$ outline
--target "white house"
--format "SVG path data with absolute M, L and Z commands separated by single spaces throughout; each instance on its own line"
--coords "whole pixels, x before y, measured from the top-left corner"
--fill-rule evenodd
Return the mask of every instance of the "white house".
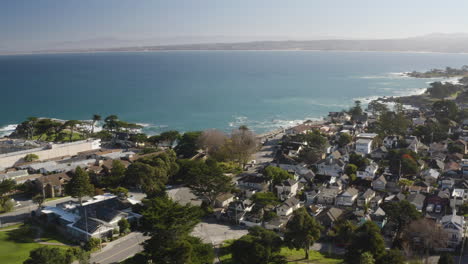
M 358 170 L 357 173 L 357 177 L 362 179 L 369 180 L 373 180 L 375 177 L 376 173 L 378 169 L 379 168 L 377 164 L 373 162 L 372 162 L 362 170 Z
M 337 189 L 324 188 L 316 197 L 317 201 L 315 202 L 318 204 L 329 205 L 333 205 L 337 196 L 340 191 Z
M 299 208 L 300 208 L 300 201 L 297 199 L 293 197 L 292 197 L 283 202 L 280 206 L 276 208 L 276 212 L 278 216 L 287 216 L 291 215 L 293 211 Z
M 336 177 L 340 176 L 343 172 L 344 171 L 345 163 L 343 160 L 334 158 L 330 155 L 324 160 L 318 163 L 317 164 L 317 174 L 319 174 L 329 176 Z
M 358 196 L 358 190 L 354 188 L 351 187 L 347 189 L 336 198 L 336 205 L 341 206 L 352 206 L 356 200 Z
M 422 172 L 422 175 L 425 180 L 425 182 L 432 184 L 437 182 L 438 178 L 439 178 L 440 174 L 437 170 L 430 168 L 432 169 L 424 170 L 426 171 Z
M 366 155 L 371 153 L 372 151 L 372 144 L 373 140 L 371 139 L 358 139 L 356 142 L 355 149 L 357 153 L 360 153 Z
M 397 148 L 400 138 L 397 136 L 386 136 L 383 141 L 383 145 L 387 148 L 390 149 Z
M 284 181 L 279 185 L 277 185 L 275 186 L 277 191 L 278 198 L 283 201 L 284 200 L 285 200 L 296 195 L 299 187 L 299 182 L 295 180 L 291 179 L 289 179 Z
M 357 205 L 362 207 L 370 203 L 370 201 L 374 198 L 376 193 L 371 189 L 367 189 L 366 192 L 365 192 L 359 197 L 357 201 Z
M 465 217 L 456 215 L 456 211 L 454 210 L 453 209 L 453 214 L 444 216 L 441 220 L 441 224 L 444 230 L 447 232 L 448 236 L 448 241 L 447 246 L 451 248 L 456 248 L 462 242 L 464 234 L 464 227 L 465 223 L 464 218 Z

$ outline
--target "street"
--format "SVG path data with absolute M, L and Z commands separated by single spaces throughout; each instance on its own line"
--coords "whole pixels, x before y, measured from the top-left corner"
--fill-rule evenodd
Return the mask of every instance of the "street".
M 124 260 L 133 256 L 143 250 L 142 242 L 149 238 L 143 235 L 143 233 L 137 232 L 132 232 L 126 236 L 117 240 L 113 241 L 109 243 L 100 251 L 96 252 L 91 255 L 90 263 L 107 264 L 115 263 L 119 263 Z

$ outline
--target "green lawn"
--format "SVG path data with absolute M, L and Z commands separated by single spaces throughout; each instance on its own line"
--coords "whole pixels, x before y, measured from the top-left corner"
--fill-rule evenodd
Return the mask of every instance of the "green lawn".
M 326 264 L 338 264 L 343 262 L 343 260 L 325 256 L 325 255 L 317 251 L 310 250 L 309 253 L 309 258 L 307 261 L 305 258 L 305 254 L 304 250 L 300 250 L 290 249 L 286 247 L 283 247 L 280 254 L 285 256 L 290 263 L 303 263 Z
M 298 250 L 290 249 L 286 247 L 283 247 L 280 254 L 286 257 L 289 263 L 298 263 L 305 264 L 303 263 L 324 264 L 339 264 L 343 263 L 343 260 L 330 257 L 328 257 L 317 251 L 309 251 L 309 260 L 305 260 L 304 257 L 305 255 L 304 250 Z M 231 258 L 233 258 L 229 252 L 228 248 L 230 244 L 232 244 L 233 240 L 231 241 L 226 241 L 220 249 L 219 253 L 219 257 L 222 263 L 223 264 L 235 264 Z
M 34 249 L 39 247 L 44 246 L 34 242 L 35 235 L 32 231 L 24 227 L 15 230 L 7 231 L 0 231 L 0 263 L 5 264 L 20 264 L 28 258 L 30 251 Z M 60 247 L 57 248 L 68 248 L 64 246 Z M 9 227 L 11 228 L 15 226 Z

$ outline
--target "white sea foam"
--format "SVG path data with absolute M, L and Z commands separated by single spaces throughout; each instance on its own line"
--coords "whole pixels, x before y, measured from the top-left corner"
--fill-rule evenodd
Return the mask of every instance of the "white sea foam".
M 14 132 L 17 126 L 16 124 L 10 124 L 3 127 L 0 127 L 0 137 L 2 137 L 7 136 Z

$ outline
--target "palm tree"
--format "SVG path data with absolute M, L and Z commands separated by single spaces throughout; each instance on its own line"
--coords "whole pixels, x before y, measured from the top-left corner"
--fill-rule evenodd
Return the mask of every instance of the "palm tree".
M 70 132 L 69 140 L 71 143 L 73 135 L 75 129 L 77 125 L 81 124 L 83 122 L 76 120 L 69 120 L 64 123 L 64 127 L 69 128 Z
M 34 135 L 35 126 L 38 120 L 38 118 L 36 117 L 29 117 L 27 120 L 28 139 L 32 139 Z
M 95 124 L 102 119 L 100 115 L 96 114 L 94 114 L 92 120 L 93 121 L 92 124 L 92 129 L 91 133 L 94 134 Z

